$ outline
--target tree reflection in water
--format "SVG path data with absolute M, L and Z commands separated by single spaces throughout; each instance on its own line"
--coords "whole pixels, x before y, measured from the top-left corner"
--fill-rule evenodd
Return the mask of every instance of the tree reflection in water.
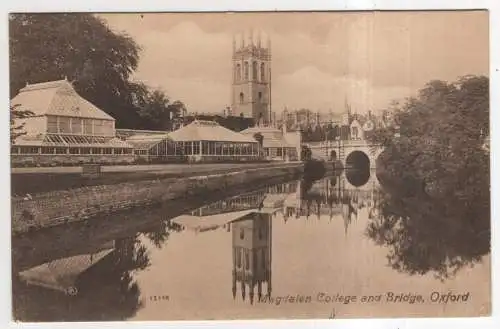
M 473 181 L 474 185 L 481 184 L 482 188 L 471 190 L 471 182 L 461 182 L 461 186 L 454 191 L 450 190 L 445 193 L 431 195 L 416 182 L 409 179 L 400 180 L 398 184 L 384 185 L 376 194 L 376 210 L 371 212 L 372 217 L 368 226 L 367 233 L 377 244 L 389 247 L 390 251 L 388 257 L 390 265 L 396 270 L 412 274 L 425 274 L 432 271 L 440 280 L 453 276 L 463 267 L 479 262 L 482 256 L 490 252 L 490 215 L 489 192 L 489 175 L 482 172 L 483 178 Z
M 171 232 L 179 232 L 182 230 L 180 226 L 170 220 L 165 220 L 157 223 L 149 229 L 144 232 L 144 234 L 151 242 L 157 249 L 162 249 L 168 240 Z

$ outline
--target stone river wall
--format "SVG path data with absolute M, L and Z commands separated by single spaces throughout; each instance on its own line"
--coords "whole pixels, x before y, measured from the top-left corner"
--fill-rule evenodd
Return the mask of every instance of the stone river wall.
M 300 164 L 283 164 L 283 166 L 266 168 L 246 169 L 224 174 L 208 175 L 184 178 L 174 178 L 160 179 L 110 185 L 92 186 L 68 190 L 62 190 L 36 194 L 29 200 L 22 197 L 12 198 L 12 231 L 14 235 L 36 229 L 80 221 L 135 207 L 142 207 L 160 203 L 175 199 L 181 199 L 198 195 L 249 185 L 277 182 L 296 177 L 302 173 L 304 167 Z

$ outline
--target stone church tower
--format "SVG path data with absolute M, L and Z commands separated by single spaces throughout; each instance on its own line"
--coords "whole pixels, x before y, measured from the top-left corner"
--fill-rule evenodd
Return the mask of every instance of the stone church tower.
M 263 47 L 260 32 L 257 36 L 257 42 L 255 42 L 253 32 L 249 33 L 248 38 L 245 43 L 245 35 L 241 34 L 241 39 L 237 47 L 236 37 L 233 35 L 233 57 L 232 55 L 233 66 L 232 99 L 231 98 L 233 116 L 242 116 L 248 118 L 254 118 L 256 124 L 267 125 L 271 120 L 270 110 L 271 96 L 271 46 L 270 39 L 267 37 L 267 47 Z

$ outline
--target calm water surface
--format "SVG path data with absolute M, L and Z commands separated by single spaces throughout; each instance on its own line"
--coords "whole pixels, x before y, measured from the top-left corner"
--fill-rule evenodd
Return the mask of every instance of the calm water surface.
M 399 204 L 398 195 L 383 193 L 375 174 L 345 172 L 315 181 L 294 181 L 222 200 L 171 218 L 166 214 L 159 220 L 126 233 L 117 233 L 111 229 L 89 234 L 87 240 L 73 248 L 71 242 L 54 250 L 39 251 L 37 258 L 18 266 L 14 265 L 14 316 L 24 321 L 224 319 L 279 318 L 327 318 L 333 314 L 339 317 L 477 316 L 490 313 L 490 253 L 468 255 L 464 252 L 457 257 L 455 250 L 474 250 L 474 245 L 467 248 L 446 245 L 439 230 L 418 240 L 412 230 L 423 231 L 418 228 L 400 231 L 389 230 L 385 216 L 388 201 Z M 426 246 L 427 252 L 417 252 L 413 245 Z M 456 297 L 449 297 L 446 304 L 439 296 L 448 293 Z M 391 243 L 380 244 L 381 236 Z M 400 240 L 390 234 L 406 237 Z M 411 211 L 419 211 L 416 203 Z

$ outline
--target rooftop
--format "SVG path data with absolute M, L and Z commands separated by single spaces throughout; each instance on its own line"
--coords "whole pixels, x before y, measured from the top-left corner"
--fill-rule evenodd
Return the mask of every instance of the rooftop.
M 19 106 L 19 110 L 27 110 L 33 112 L 35 116 L 49 115 L 66 116 L 84 118 L 100 119 L 105 120 L 113 120 L 115 119 L 88 101 L 83 98 L 76 92 L 71 83 L 66 80 L 53 81 L 28 85 L 20 90 L 20 91 L 11 101 L 11 106 Z
M 248 135 L 253 137 L 254 134 L 259 133 L 263 135 L 263 147 L 267 148 L 270 147 L 296 147 L 289 144 L 285 139 L 281 130 L 273 127 L 260 127 L 256 126 L 256 127 L 247 128 L 241 132 L 241 134 Z

